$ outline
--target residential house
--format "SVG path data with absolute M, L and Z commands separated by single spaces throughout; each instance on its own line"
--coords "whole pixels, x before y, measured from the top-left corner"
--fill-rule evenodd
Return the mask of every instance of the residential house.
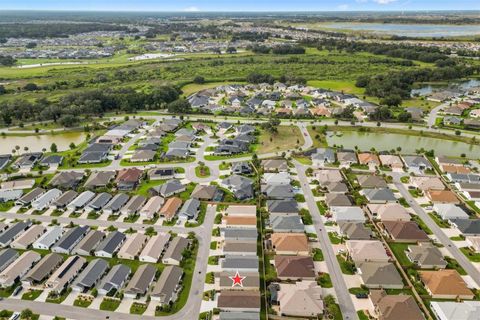
M 90 229 L 88 226 L 78 226 L 72 228 L 63 235 L 57 243 L 50 249 L 54 252 L 64 254 L 70 254 L 74 248 L 83 238 L 87 234 Z
M 198 184 L 192 192 L 191 197 L 191 198 L 201 200 L 207 201 L 211 201 L 217 198 L 220 192 L 217 187 L 218 186 L 210 185 L 202 185 Z
M 103 212 L 109 215 L 117 215 L 119 214 L 120 210 L 128 201 L 130 197 L 127 194 L 123 193 L 119 193 L 113 197 L 103 208 Z
M 45 193 L 40 196 L 40 197 L 33 201 L 31 203 L 32 208 L 38 211 L 41 211 L 47 208 L 62 195 L 62 191 L 58 189 L 50 189 Z
M 259 264 L 258 257 L 254 255 L 226 255 L 221 261 L 220 266 L 221 264 L 222 271 L 227 272 L 237 272 L 241 273 L 254 272 L 258 272 Z
M 373 238 L 372 230 L 364 226 L 363 222 L 339 222 L 338 224 L 340 229 L 339 232 L 341 236 L 351 240 L 369 240 Z
M 189 198 L 191 199 L 186 200 L 179 212 L 179 219 L 188 220 L 197 220 L 200 209 L 201 204 L 199 200 L 194 198 Z
M 480 311 L 480 301 L 463 301 L 459 302 L 449 301 L 431 301 L 430 304 L 433 313 L 434 313 L 438 320 L 466 320 L 475 319 L 478 315 Z
M 324 311 L 324 305 L 322 297 L 322 288 L 314 281 L 301 281 L 294 283 L 281 283 L 277 298 L 278 303 L 281 316 L 304 317 L 309 318 L 314 317 L 316 318 L 322 315 Z
M 439 249 L 431 243 L 420 243 L 417 245 L 409 245 L 405 253 L 408 259 L 413 263 L 423 269 L 444 269 L 447 267 L 447 263 Z
M 178 211 L 182 205 L 182 199 L 181 199 L 177 197 L 174 197 L 167 199 L 163 206 L 160 210 L 160 215 L 164 217 L 168 221 L 172 220 L 176 215 Z
M 270 218 L 270 223 L 271 227 L 275 233 L 279 232 L 286 233 L 303 233 L 305 230 L 305 228 L 300 217 L 298 216 L 274 216 Z
M 18 222 L 12 225 L 6 230 L 4 232 L 0 233 L 0 248 L 4 248 L 8 246 L 15 240 L 23 234 L 32 224 L 31 220 L 28 220 L 24 221 Z
M 186 190 L 186 186 L 181 183 L 180 180 L 176 179 L 172 179 L 154 189 L 155 191 L 155 195 L 160 195 L 165 198 L 170 197 L 174 195 L 182 192 Z
M 106 187 L 115 177 L 116 173 L 113 171 L 100 171 L 98 172 L 93 172 L 89 177 L 85 183 L 84 186 L 85 188 L 90 189 Z
M 163 264 L 175 265 L 179 265 L 183 258 L 183 253 L 188 247 L 190 243 L 189 240 L 183 237 L 179 236 L 176 236 L 170 243 L 162 259 Z
M 433 299 L 473 299 L 474 295 L 458 272 L 454 269 L 441 269 L 443 270 L 427 271 L 419 271 L 419 275 L 420 279 Z
M 173 179 L 175 176 L 175 169 L 173 168 L 157 168 L 149 171 L 149 178 L 154 181 L 159 180 Z
M 86 259 L 82 257 L 76 256 L 69 256 L 63 263 L 49 278 L 45 283 L 44 286 L 49 289 L 54 293 L 59 294 L 64 291 L 77 275 L 83 268 L 86 263 Z
M 160 302 L 160 305 L 170 305 L 176 301 L 179 293 L 182 287 L 181 284 L 181 280 L 183 276 L 183 271 L 181 267 L 175 266 L 166 266 L 162 272 L 159 278 L 152 291 L 151 296 L 152 300 Z
M 105 233 L 101 231 L 95 230 L 90 230 L 85 236 L 85 237 L 81 240 L 79 242 L 73 251 L 75 255 L 76 254 L 86 256 L 92 255 L 94 249 L 96 249 L 99 244 L 105 237 Z
M 72 290 L 79 292 L 84 292 L 94 287 L 99 281 L 103 275 L 107 272 L 108 268 L 108 264 L 105 260 L 101 259 L 93 259 L 78 276 L 72 285 Z
M 65 190 L 75 189 L 80 183 L 83 180 L 84 174 L 83 172 L 65 171 L 63 171 L 59 173 L 51 180 L 50 184 L 51 186 Z
M 376 175 L 357 175 L 357 180 L 361 188 L 376 188 L 383 189 L 388 188 L 388 186 L 386 182 L 383 178 Z
M 435 205 L 434 203 L 433 209 L 442 219 L 447 220 L 465 219 L 469 219 L 469 215 L 460 207 L 450 203 L 444 204 L 440 203 L 436 203 Z
M 346 195 L 337 193 L 327 193 L 325 196 L 325 200 L 326 204 L 330 207 L 348 207 L 352 206 L 352 202 L 350 198 Z
M 135 168 L 128 168 L 120 170 L 115 181 L 119 190 L 126 191 L 130 191 L 135 189 L 138 185 L 143 174 L 143 171 L 139 169 Z
M 62 264 L 63 260 L 62 256 L 56 253 L 50 253 L 45 256 L 29 271 L 23 276 L 21 280 L 23 285 L 28 287 L 40 284 L 42 282 L 51 275 L 54 271 L 56 269 Z
M 164 202 L 164 198 L 157 196 L 152 196 L 148 201 L 143 207 L 140 211 L 140 216 L 143 218 L 148 219 L 152 219 L 160 210 Z
M 274 262 L 278 278 L 282 280 L 315 280 L 315 273 L 314 264 L 312 258 L 308 256 L 295 256 L 277 255 Z
M 43 235 L 46 230 L 45 226 L 39 225 L 33 225 L 28 229 L 20 235 L 20 236 L 10 243 L 10 247 L 16 249 L 26 250 L 27 249 L 42 235 Z
M 304 233 L 273 233 L 270 239 L 272 248 L 276 253 L 278 255 L 292 255 L 307 256 L 309 253 L 308 239 Z
M 7 288 L 12 286 L 26 274 L 34 265 L 37 262 L 41 259 L 41 255 L 39 253 L 32 251 L 26 251 L 18 258 L 1 272 L 0 273 L 0 287 Z
M 140 254 L 143 248 L 148 241 L 148 237 L 141 233 L 136 233 L 129 236 L 121 247 L 117 254 L 118 258 L 123 259 L 135 260 Z
M 137 196 L 134 196 L 124 205 L 120 211 L 120 213 L 124 215 L 131 216 L 137 215 L 137 214 L 143 207 L 146 202 L 146 197 L 139 195 L 135 195 Z
M 346 246 L 349 256 L 355 263 L 364 262 L 387 262 L 391 259 L 387 254 L 384 246 L 382 242 L 378 240 L 346 240 Z
M 455 204 L 459 204 L 460 202 L 455 193 L 449 190 L 428 190 L 426 193 L 427 198 L 431 200 L 434 203 Z
M 365 286 L 370 289 L 380 288 L 391 289 L 402 289 L 404 286 L 402 278 L 396 268 L 394 264 L 390 262 L 360 262 L 356 265 L 358 274 L 360 275 Z
M 138 298 L 140 296 L 144 296 L 147 292 L 149 288 L 155 277 L 156 272 L 156 268 L 151 264 L 144 264 L 140 265 L 125 289 L 124 293 L 126 297 L 134 299 Z
M 262 160 L 261 164 L 262 168 L 263 166 L 264 172 L 287 172 L 288 170 L 288 165 L 286 160 L 280 159 L 271 159 L 269 160 Z
M 416 222 L 412 221 L 383 221 L 383 225 L 385 230 L 394 242 L 420 242 L 429 241 L 430 239 L 426 233 L 421 229 Z
M 387 295 L 384 290 L 370 290 L 370 298 L 374 306 L 379 319 L 386 320 L 399 320 L 403 319 L 416 320 L 424 320 L 425 318 L 412 295 L 403 294 L 395 295 Z
M 101 282 L 98 287 L 98 293 L 102 295 L 106 295 L 114 290 L 118 292 L 122 287 L 126 284 L 127 280 L 131 273 L 131 269 L 127 266 L 122 264 L 114 265 Z
M 220 294 L 218 298 L 217 306 L 221 311 L 238 312 L 242 312 L 243 315 L 246 312 L 259 312 L 261 307 L 261 301 L 260 292 L 256 291 L 227 291 L 223 290 Z
M 34 189 L 16 201 L 16 205 L 26 206 L 31 204 L 34 201 L 41 197 L 45 192 L 45 190 L 41 188 L 36 188 Z
M 357 164 L 358 162 L 355 152 L 343 150 L 344 151 L 341 151 L 337 152 L 337 159 L 340 164 L 340 167 L 343 168 L 348 168 L 353 164 Z
M 126 238 L 124 233 L 118 231 L 114 231 L 109 234 L 97 247 L 95 251 L 95 256 L 108 258 L 112 258 L 114 254 L 118 251 L 124 242 Z
M 113 197 L 108 193 L 102 192 L 104 193 L 99 193 L 90 203 L 89 202 L 85 208 L 85 211 L 100 211 L 111 201 Z
M 139 260 L 143 262 L 157 263 L 165 249 L 170 239 L 170 234 L 166 233 L 159 233 L 156 235 L 151 237 L 147 243 L 139 256 Z
M 221 181 L 221 186 L 231 191 L 238 200 L 245 200 L 253 198 L 254 194 L 253 183 L 252 179 L 247 178 L 239 175 L 231 175 Z
M 37 240 L 31 246 L 35 249 L 48 250 L 62 237 L 64 230 L 63 228 L 59 226 L 54 226 L 56 227 L 49 227 L 47 231 Z
M 72 211 L 76 211 L 82 209 L 95 197 L 95 193 L 92 192 L 87 190 L 78 195 L 71 203 L 67 205 L 67 208 Z
M 401 205 L 397 203 L 386 203 L 384 204 L 368 204 L 367 207 L 373 216 L 374 217 L 383 221 L 410 221 L 411 217 L 407 210 Z
M 338 223 L 343 222 L 358 222 L 363 223 L 366 219 L 363 211 L 360 207 L 344 206 L 333 206 L 329 208 L 330 215 L 332 215 L 332 219 Z
M 378 204 L 389 203 L 398 201 L 394 194 L 390 189 L 386 188 L 381 188 L 383 189 L 363 189 L 361 192 L 366 198 L 369 203 Z

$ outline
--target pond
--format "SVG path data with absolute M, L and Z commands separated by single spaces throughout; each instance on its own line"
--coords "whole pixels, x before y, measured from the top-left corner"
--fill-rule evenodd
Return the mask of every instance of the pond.
M 344 23 L 329 23 L 324 26 L 327 28 L 357 31 L 364 31 L 382 34 L 394 35 L 408 37 L 453 37 L 475 35 L 480 34 L 480 25 L 453 25 L 431 24 L 394 24 L 372 23 L 361 23 L 348 22 Z
M 34 152 L 40 152 L 44 148 L 49 151 L 52 143 L 56 144 L 59 151 L 69 150 L 69 146 L 72 142 L 77 145 L 85 141 L 86 134 L 82 132 L 68 132 L 70 133 L 54 134 L 56 135 L 46 134 L 42 135 L 20 136 L 10 136 L 0 137 L 0 154 L 11 154 L 12 150 L 15 146 L 19 146 L 22 153 L 23 153 L 24 147 L 28 147 L 28 150 Z
M 455 89 L 463 91 L 466 90 L 476 87 L 480 86 L 480 80 L 478 80 L 472 79 L 472 80 L 461 82 L 454 82 L 450 83 L 448 86 L 436 85 L 438 86 L 433 85 L 421 86 L 423 87 L 413 89 L 411 92 L 411 96 L 424 96 L 429 95 L 435 91 L 436 91 L 444 89 Z
M 369 133 L 354 131 L 344 131 L 342 136 L 332 135 L 327 135 L 328 146 L 341 145 L 347 149 L 354 149 L 355 145 L 361 150 L 368 151 L 373 147 L 378 151 L 387 151 L 401 147 L 403 153 L 415 153 L 416 149 L 434 150 L 436 155 L 454 156 L 459 157 L 463 152 L 469 158 L 476 159 L 480 157 L 480 146 L 476 145 L 471 145 L 466 143 L 426 137 L 412 136 L 399 134 L 383 133 Z

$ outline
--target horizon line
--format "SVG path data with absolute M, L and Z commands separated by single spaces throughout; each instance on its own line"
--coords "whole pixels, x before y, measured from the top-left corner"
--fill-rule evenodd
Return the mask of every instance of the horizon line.
M 13 11 L 26 12 L 113 12 L 111 13 L 124 12 L 149 13 L 186 13 L 191 14 L 214 13 L 307 13 L 312 14 L 312 13 L 335 12 L 343 13 L 356 12 L 393 12 L 391 13 L 400 12 L 480 12 L 480 9 L 461 9 L 457 10 L 441 9 L 407 9 L 397 10 L 399 9 L 391 10 L 376 9 L 364 10 L 341 10 L 337 9 L 327 10 L 329 9 L 309 11 L 308 9 L 302 10 L 204 10 L 193 11 L 183 10 L 171 10 L 161 11 L 156 9 L 152 10 L 145 9 L 143 10 L 135 10 L 133 9 L 123 10 L 83 9 L 4 9 L 0 8 L 0 14 L 3 12 Z

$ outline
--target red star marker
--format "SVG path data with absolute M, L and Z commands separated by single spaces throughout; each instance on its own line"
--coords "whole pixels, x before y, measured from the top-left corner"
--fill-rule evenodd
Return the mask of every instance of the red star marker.
M 243 287 L 243 280 L 247 277 L 244 277 L 240 276 L 238 271 L 237 270 L 235 276 L 228 277 L 233 281 L 232 286 L 233 287 L 235 287 L 236 285 L 240 285 L 238 286 Z

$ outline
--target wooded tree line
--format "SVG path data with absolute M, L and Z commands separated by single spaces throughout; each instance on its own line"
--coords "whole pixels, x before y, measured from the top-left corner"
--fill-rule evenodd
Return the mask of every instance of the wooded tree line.
M 257 45 L 250 46 L 246 48 L 248 49 L 255 53 L 262 54 L 267 54 L 271 53 L 280 55 L 289 54 L 305 54 L 306 51 L 304 47 L 296 45 L 283 45 L 272 47 L 268 47 L 270 46 L 255 44 Z
M 354 41 L 350 41 L 339 39 L 323 39 L 318 41 L 316 45 L 319 50 L 323 50 L 325 49 L 330 51 L 334 50 L 350 52 L 352 53 L 357 52 L 368 52 L 377 55 L 385 55 L 390 57 L 421 61 L 428 63 L 433 63 L 442 60 L 446 60 L 450 59 L 449 54 L 451 53 L 448 48 L 442 49 L 435 47 L 429 47 L 413 46 L 401 44 L 375 43 L 371 43 Z
M 73 35 L 81 33 L 97 31 L 129 31 L 129 27 L 114 24 L 96 23 L 62 23 L 49 23 L 45 24 L 29 23 L 12 23 L 2 24 L 0 31 L 0 38 L 36 38 L 63 37 L 68 37 L 69 35 Z
M 113 89 L 99 90 L 100 89 L 72 93 L 61 97 L 58 102 L 50 101 L 46 99 L 39 99 L 33 102 L 25 100 L 17 99 L 0 103 L 0 120 L 6 125 L 11 125 L 14 121 L 18 122 L 29 121 L 42 121 L 49 120 L 58 121 L 66 126 L 72 126 L 78 123 L 81 117 L 88 116 L 101 116 L 107 112 L 134 112 L 138 110 L 161 109 L 170 108 L 171 104 L 179 100 L 181 91 L 175 87 L 169 86 L 164 86 L 155 88 L 148 92 L 138 92 L 130 88 Z M 174 105 L 179 110 L 186 105 L 179 106 Z

